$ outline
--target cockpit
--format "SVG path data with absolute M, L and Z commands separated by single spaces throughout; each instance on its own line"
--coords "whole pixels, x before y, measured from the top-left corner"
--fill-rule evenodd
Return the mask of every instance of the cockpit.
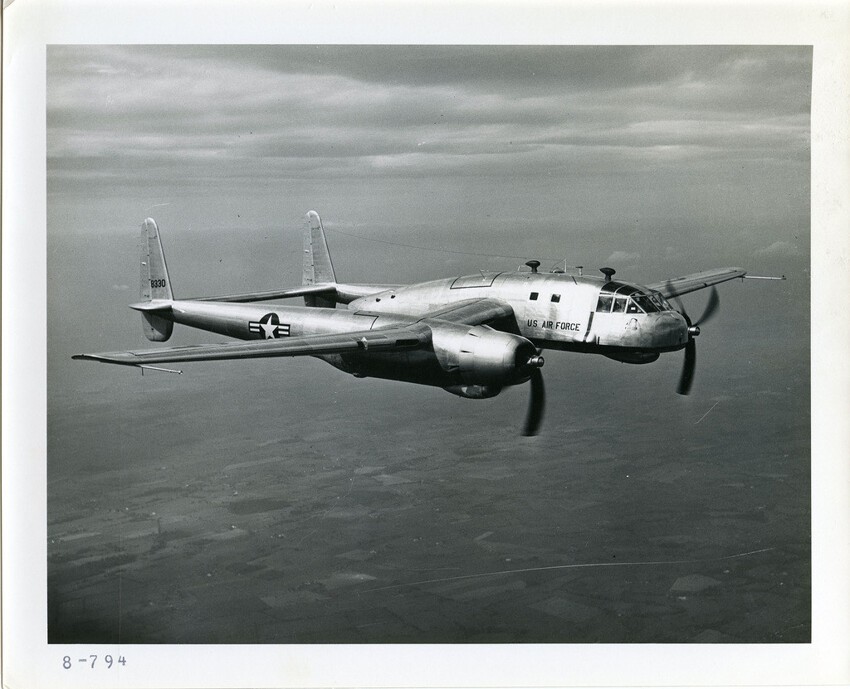
M 610 281 L 603 286 L 597 302 L 596 312 L 609 313 L 651 313 L 674 310 L 667 300 L 658 292 L 643 292 L 640 288 L 620 282 Z

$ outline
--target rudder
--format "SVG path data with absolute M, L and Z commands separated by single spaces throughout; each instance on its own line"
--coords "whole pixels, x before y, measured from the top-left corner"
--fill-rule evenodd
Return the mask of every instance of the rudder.
M 149 302 L 153 300 L 173 300 L 173 294 L 158 228 L 156 223 L 152 218 L 147 218 L 141 225 L 140 292 L 141 302 Z M 155 309 L 141 311 L 143 331 L 147 339 L 160 342 L 169 340 L 173 329 L 173 322 L 156 313 Z M 162 310 L 170 310 L 169 306 L 165 305 Z
M 320 284 L 336 284 L 336 278 L 320 217 L 315 211 L 308 211 L 305 219 L 302 285 L 308 286 Z M 309 307 L 335 308 L 336 300 L 314 295 L 308 295 L 304 297 L 305 305 Z

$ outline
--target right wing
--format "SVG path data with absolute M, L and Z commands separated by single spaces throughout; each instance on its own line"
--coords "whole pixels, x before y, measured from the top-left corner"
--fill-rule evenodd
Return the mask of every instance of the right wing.
M 431 341 L 431 329 L 424 325 L 415 324 L 408 326 L 294 338 L 281 338 L 258 341 L 195 345 L 138 351 L 79 354 L 71 358 L 79 360 L 91 360 L 121 365 L 145 367 L 149 364 L 273 357 L 311 356 L 361 351 L 397 351 L 427 347 Z
M 247 303 L 275 299 L 288 298 L 300 296 L 330 293 L 334 293 L 336 290 L 335 284 L 317 284 L 292 288 L 249 293 L 211 297 L 205 297 L 189 299 L 191 301 L 207 301 Z
M 746 275 L 746 271 L 739 268 L 723 268 L 701 272 L 645 286 L 650 290 L 657 291 L 667 298 L 674 297 L 702 289 Z
M 386 284 L 358 284 L 322 283 L 285 289 L 229 295 L 208 297 L 202 297 L 186 300 L 193 301 L 228 302 L 246 303 L 313 295 L 323 295 L 345 305 L 358 298 L 397 288 L 402 285 Z

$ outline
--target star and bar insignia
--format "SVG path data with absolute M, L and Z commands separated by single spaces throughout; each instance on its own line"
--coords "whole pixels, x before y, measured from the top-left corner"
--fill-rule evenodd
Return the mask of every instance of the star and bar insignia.
M 281 324 L 276 313 L 270 313 L 265 315 L 258 321 L 249 321 L 248 328 L 251 333 L 259 335 L 263 339 L 270 339 L 290 336 L 290 324 Z

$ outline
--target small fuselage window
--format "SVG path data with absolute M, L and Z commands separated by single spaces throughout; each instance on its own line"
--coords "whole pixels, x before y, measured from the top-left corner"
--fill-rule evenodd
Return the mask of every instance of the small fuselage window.
M 556 303 L 560 302 L 560 295 L 558 294 L 553 294 L 551 297 L 551 302 Z
M 537 292 L 531 292 L 529 298 L 529 300 L 537 300 L 539 295 L 538 294 Z

